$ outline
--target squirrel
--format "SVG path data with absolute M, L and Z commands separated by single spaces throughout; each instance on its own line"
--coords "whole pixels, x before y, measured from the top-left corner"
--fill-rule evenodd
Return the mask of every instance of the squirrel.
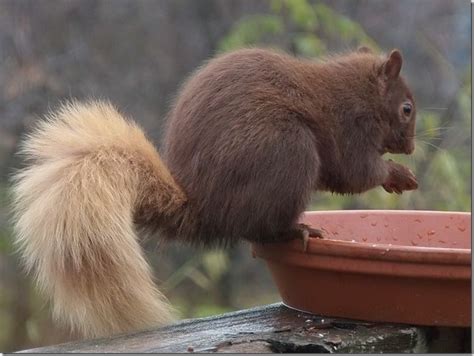
M 27 270 L 32 272 L 41 291 L 52 300 L 54 318 L 86 337 L 99 337 L 162 325 L 172 320 L 173 312 L 166 298 L 154 285 L 152 274 L 139 244 L 141 235 L 158 232 L 164 240 L 185 242 L 198 246 L 229 246 L 240 240 L 265 243 L 307 236 L 315 231 L 297 222 L 313 191 L 329 191 L 344 194 L 360 193 L 381 185 L 390 194 L 418 188 L 416 178 L 408 168 L 382 157 L 386 152 L 409 154 L 414 150 L 416 108 L 414 98 L 400 72 L 403 60 L 399 49 L 381 56 L 364 47 L 355 51 L 319 60 L 299 58 L 274 50 L 251 48 L 218 55 L 200 68 L 184 83 L 168 115 L 162 159 L 140 128 L 106 101 L 70 102 L 38 122 L 19 150 L 28 164 L 15 174 L 13 182 L 14 225 L 16 242 Z

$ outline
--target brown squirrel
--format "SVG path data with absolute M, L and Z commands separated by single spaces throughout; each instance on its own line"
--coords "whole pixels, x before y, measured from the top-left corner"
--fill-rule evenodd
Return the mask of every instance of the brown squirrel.
M 312 191 L 325 190 L 340 193 L 360 193 L 381 185 L 386 191 L 399 193 L 417 188 L 416 179 L 409 169 L 390 160 L 382 160 L 385 152 L 410 154 L 414 150 L 415 104 L 413 96 L 401 76 L 402 55 L 395 49 L 386 58 L 363 48 L 355 52 L 319 61 L 300 59 L 278 52 L 260 49 L 245 49 L 218 56 L 199 69 L 184 85 L 169 114 L 165 145 L 164 163 L 139 126 L 125 118 L 109 104 L 103 102 L 69 103 L 39 123 L 25 141 L 22 150 L 29 164 L 14 177 L 15 231 L 27 269 L 33 271 L 40 288 L 52 300 L 54 316 L 87 337 L 96 337 L 159 325 L 170 321 L 172 312 L 164 296 L 155 288 L 151 272 L 139 244 L 139 232 L 159 231 L 163 238 L 201 245 L 228 245 L 242 239 L 258 242 L 271 242 L 308 235 L 309 227 L 298 224 L 298 218 L 304 210 Z

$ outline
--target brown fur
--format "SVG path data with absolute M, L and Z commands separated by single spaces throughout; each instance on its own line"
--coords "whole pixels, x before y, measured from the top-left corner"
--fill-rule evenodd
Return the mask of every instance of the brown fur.
M 384 152 L 409 153 L 414 149 L 415 108 L 412 95 L 399 75 L 403 57 L 396 50 L 387 57 L 377 56 L 365 48 L 359 51 L 318 62 L 294 58 L 282 53 L 258 49 L 241 50 L 215 58 L 196 72 L 184 85 L 170 113 L 165 146 L 166 167 L 141 130 L 107 103 L 69 104 L 41 123 L 25 142 L 23 151 L 29 162 L 29 166 L 17 174 L 14 187 L 17 239 L 28 269 L 33 270 L 40 287 L 53 301 L 55 315 L 87 336 L 99 336 L 156 325 L 170 320 L 171 314 L 163 296 L 154 287 L 150 272 L 139 246 L 135 229 L 160 230 L 165 237 L 201 245 L 229 245 L 241 239 L 253 241 L 275 241 L 297 236 L 302 228 L 296 224 L 313 190 L 328 190 L 340 193 L 359 193 L 380 185 L 392 193 L 416 188 L 416 180 L 407 168 L 381 158 Z M 407 101 L 413 105 L 413 113 L 405 117 L 400 106 Z
M 374 54 L 366 49 L 346 55 L 334 57 L 321 62 L 297 59 L 282 53 L 259 49 L 247 49 L 224 55 L 214 60 L 195 73 L 184 86 L 170 114 L 165 147 L 167 164 L 173 176 L 186 193 L 190 210 L 196 215 L 172 233 L 195 243 L 214 244 L 232 243 L 242 238 L 252 241 L 275 241 L 294 233 L 296 221 L 305 208 L 312 190 L 328 190 L 339 193 L 359 193 L 383 184 L 389 174 L 388 165 L 380 156 L 386 151 L 410 153 L 413 149 L 414 115 L 408 124 L 402 124 L 399 119 L 399 109 L 401 102 L 414 99 L 399 74 L 387 77 L 386 68 L 391 70 L 401 62 L 387 64 L 389 59 Z M 408 171 L 396 181 L 406 189 L 414 189 L 417 183 Z

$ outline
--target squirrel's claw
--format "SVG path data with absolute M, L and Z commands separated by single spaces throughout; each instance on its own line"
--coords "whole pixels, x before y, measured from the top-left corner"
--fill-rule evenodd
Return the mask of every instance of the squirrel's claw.
M 324 238 L 324 235 L 322 230 L 313 228 L 312 227 L 305 224 L 298 224 L 298 228 L 301 232 L 301 238 L 303 242 L 303 251 L 306 252 L 307 250 L 308 242 L 310 238 Z

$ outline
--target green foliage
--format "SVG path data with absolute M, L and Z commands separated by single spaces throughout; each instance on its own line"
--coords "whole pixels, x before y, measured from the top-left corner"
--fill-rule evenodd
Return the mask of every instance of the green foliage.
M 318 24 L 318 16 L 316 12 L 314 7 L 306 0 L 294 0 L 290 1 L 286 0 L 273 0 L 271 6 L 273 10 L 277 13 L 282 13 L 286 10 L 289 15 L 290 19 L 296 24 L 306 31 L 316 31 Z
M 226 51 L 247 46 L 252 45 L 261 41 L 267 36 L 282 33 L 283 29 L 283 24 L 280 17 L 272 15 L 254 15 L 246 18 L 238 23 L 227 37 L 222 41 L 219 46 L 220 51 Z
M 324 54 L 326 51 L 326 45 L 322 40 L 315 36 L 311 34 L 302 34 L 294 37 L 294 44 L 296 49 L 301 55 L 309 57 L 315 57 Z
M 170 290 L 175 288 L 187 279 L 192 281 L 196 285 L 204 290 L 208 289 L 219 280 L 229 267 L 229 263 L 227 255 L 225 251 L 217 250 L 213 250 L 195 256 L 184 264 L 172 274 L 162 286 L 163 290 Z
M 462 203 L 464 197 L 466 192 L 465 192 L 457 163 L 452 154 L 446 151 L 442 151 L 434 156 L 432 160 L 428 176 L 425 182 L 427 190 L 438 192 L 438 196 L 436 200 L 431 202 L 432 206 L 435 210 L 457 210 Z M 449 182 L 449 190 L 443 188 L 440 182 Z
M 306 0 L 271 0 L 270 7 L 272 14 L 268 15 L 255 15 L 244 19 L 237 23 L 228 35 L 221 40 L 219 47 L 219 51 L 227 51 L 243 47 L 255 45 L 269 45 L 280 46 L 284 34 L 288 34 L 289 44 L 298 54 L 308 57 L 320 56 L 326 53 L 329 40 L 342 40 L 347 44 L 353 46 L 362 44 L 375 50 L 379 49 L 375 41 L 367 35 L 361 26 L 356 22 L 336 12 L 328 6 L 321 3 L 316 3 Z
M 363 28 L 356 22 L 346 17 L 339 14 L 325 4 L 317 3 L 314 7 L 316 13 L 319 19 L 321 26 L 329 37 L 337 38 L 341 38 L 348 43 L 356 43 L 363 44 L 375 51 L 379 50 L 379 47 L 371 37 L 367 35 Z
M 4 182 L 0 182 L 0 254 L 10 254 L 13 252 L 12 239 L 12 231 L 11 226 L 7 223 L 9 207 L 10 207 L 9 192 L 7 184 Z
M 195 310 L 193 313 L 193 317 L 199 318 L 200 317 L 204 317 L 221 314 L 228 312 L 233 310 L 234 309 L 228 307 L 224 307 L 214 304 L 200 304 Z

